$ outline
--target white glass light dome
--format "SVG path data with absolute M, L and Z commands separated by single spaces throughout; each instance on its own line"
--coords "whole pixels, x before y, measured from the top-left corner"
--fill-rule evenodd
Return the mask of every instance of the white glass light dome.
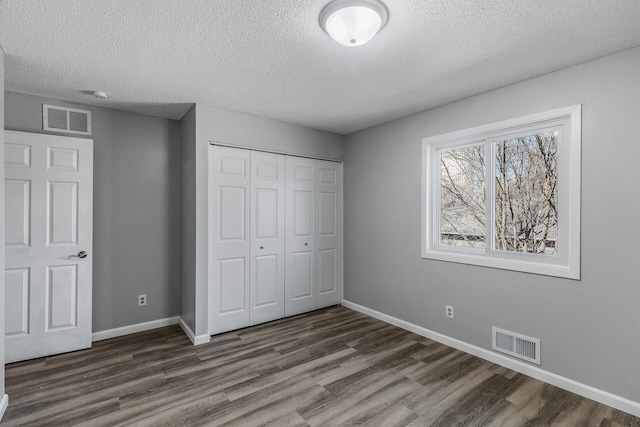
M 320 26 L 338 43 L 345 46 L 352 47 L 363 45 L 369 41 L 386 25 L 388 18 L 388 13 L 386 8 L 383 4 L 376 0 L 335 0 L 327 5 L 322 11 L 320 15 Z

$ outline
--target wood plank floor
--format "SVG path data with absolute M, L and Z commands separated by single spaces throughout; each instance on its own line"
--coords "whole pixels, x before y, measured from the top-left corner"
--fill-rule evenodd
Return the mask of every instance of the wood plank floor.
M 186 425 L 281 426 L 585 426 L 640 426 L 640 419 L 549 385 L 342 307 L 333 307 L 312 313 L 216 336 L 206 345 L 193 347 L 178 326 L 174 326 L 94 343 L 93 349 L 8 365 L 6 371 L 6 386 L 10 401 L 2 426 L 182 426 Z

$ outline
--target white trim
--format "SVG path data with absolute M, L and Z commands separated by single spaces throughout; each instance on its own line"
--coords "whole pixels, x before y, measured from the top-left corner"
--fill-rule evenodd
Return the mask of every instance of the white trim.
M 208 142 L 209 145 L 246 150 L 262 152 L 296 157 L 327 161 L 343 164 L 345 161 L 331 158 L 319 157 L 308 155 L 292 153 L 292 152 L 269 150 L 260 148 L 256 148 L 251 146 L 236 145 L 213 141 Z
M 178 316 L 140 323 L 112 329 L 92 333 L 92 342 L 94 342 L 117 337 L 145 331 L 167 326 L 178 324 Z
M 521 361 L 513 359 L 439 333 L 352 302 L 343 299 L 342 306 L 365 314 L 380 320 L 470 354 L 497 364 L 587 398 L 612 407 L 640 418 L 640 403 L 576 381 L 548 371 Z
M 207 334 L 196 336 L 189 326 L 187 324 L 182 317 L 178 317 L 179 320 L 178 323 L 190 340 L 194 346 L 199 346 L 197 345 L 205 344 L 209 342 L 211 337 Z
M 422 165 L 421 248 L 422 258 L 476 265 L 580 280 L 580 234 L 581 136 L 581 104 L 573 106 L 425 138 L 422 141 Z M 490 201 L 495 199 L 494 181 L 495 147 L 492 142 L 528 134 L 555 130 L 560 132 L 560 141 L 558 145 L 558 236 L 559 252 L 557 256 L 508 252 L 493 249 L 495 208 Z M 440 157 L 442 151 L 453 150 L 473 146 L 484 146 L 487 163 L 485 179 L 486 189 L 486 248 L 467 248 L 444 245 L 440 243 Z
M 0 421 L 1 421 L 5 413 L 8 406 L 9 400 L 9 398 L 7 394 L 6 395 L 5 393 L 0 402 Z
M 344 300 L 344 264 L 345 266 L 344 257 L 345 252 L 344 247 L 344 190 L 344 164 L 342 163 L 340 167 L 341 178 L 340 179 L 340 191 L 339 202 L 340 206 L 339 217 L 339 224 L 338 224 L 340 236 L 339 240 L 340 250 L 340 270 L 339 274 L 340 298 L 339 304 Z

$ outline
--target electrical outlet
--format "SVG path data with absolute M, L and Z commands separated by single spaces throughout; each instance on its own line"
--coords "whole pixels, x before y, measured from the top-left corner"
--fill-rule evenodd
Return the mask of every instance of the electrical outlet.
M 445 313 L 446 317 L 450 319 L 454 319 L 454 310 L 453 306 L 449 305 L 446 305 L 446 309 Z
M 147 298 L 146 294 L 141 294 L 143 295 L 138 295 L 138 306 L 145 306 L 147 303 Z

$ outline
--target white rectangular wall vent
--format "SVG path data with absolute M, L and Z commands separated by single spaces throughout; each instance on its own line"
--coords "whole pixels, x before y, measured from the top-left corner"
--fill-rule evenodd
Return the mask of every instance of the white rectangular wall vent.
M 78 134 L 87 135 L 91 135 L 91 112 L 89 111 L 43 104 L 43 130 L 56 132 Z
M 497 351 L 505 353 L 517 358 L 540 365 L 540 340 L 502 329 L 494 327 L 492 329 L 492 348 Z

